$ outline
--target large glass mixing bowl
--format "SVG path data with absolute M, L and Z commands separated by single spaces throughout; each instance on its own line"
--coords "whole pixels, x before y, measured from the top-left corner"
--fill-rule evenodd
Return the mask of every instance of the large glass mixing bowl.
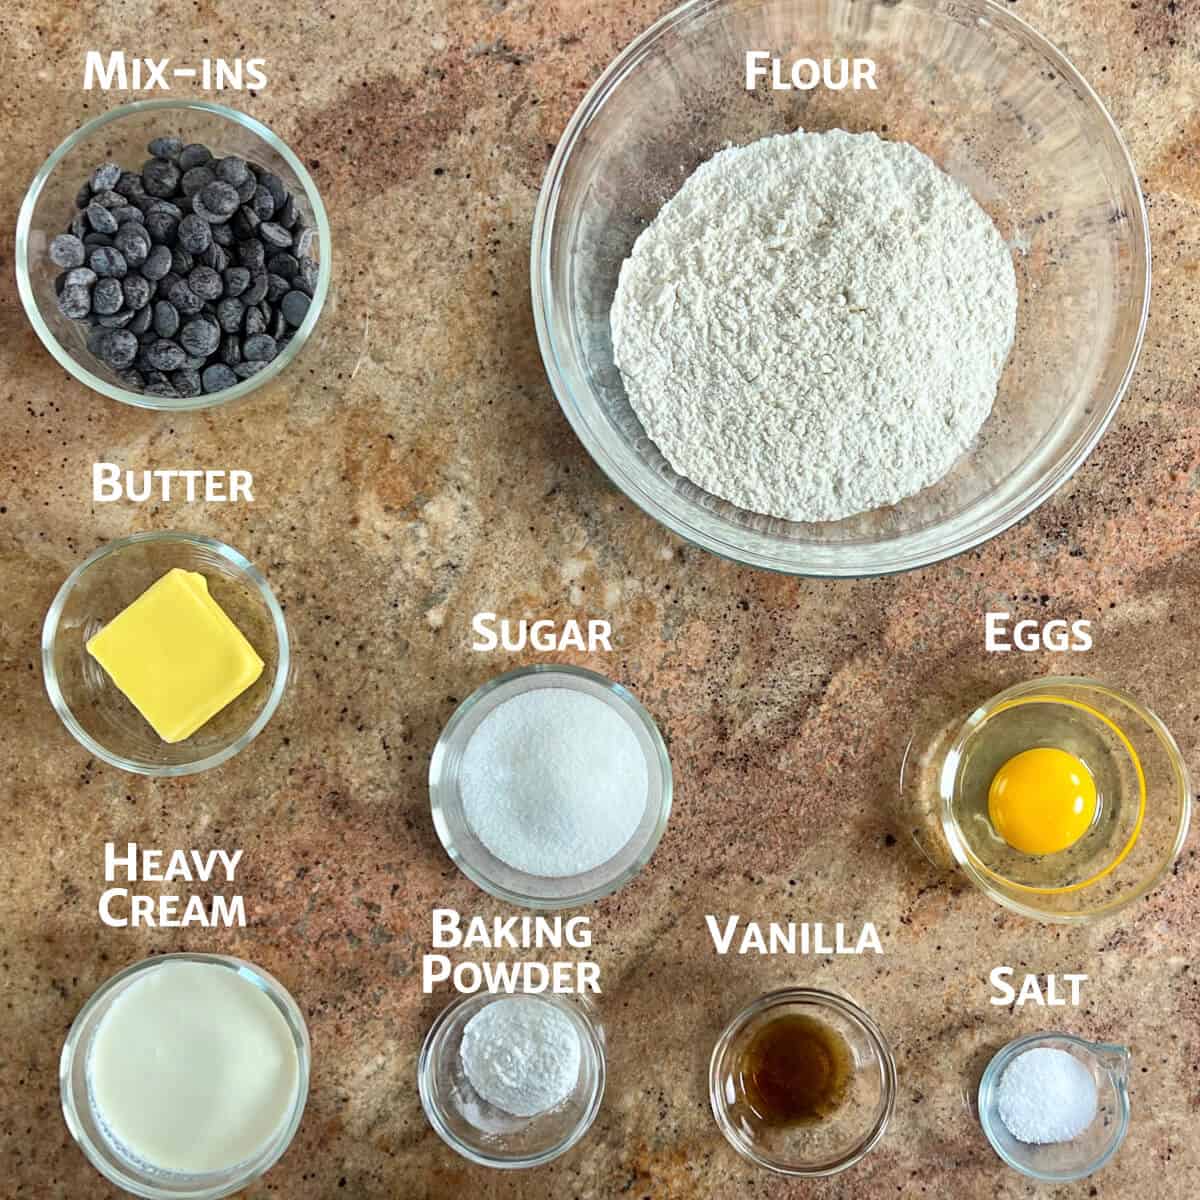
M 648 513 L 694 544 L 750 565 L 807 576 L 858 576 L 912 569 L 974 547 L 1026 516 L 1068 479 L 1099 440 L 1129 383 L 1147 318 L 1150 268 L 1146 212 L 1132 161 L 1101 101 L 1067 59 L 1024 22 L 991 0 L 691 0 L 655 24 L 622 53 L 587 94 L 562 137 L 542 189 L 532 235 L 532 293 L 542 355 L 561 406 L 589 452 L 617 486 Z M 620 268 L 638 236 L 696 167 L 722 148 L 801 127 L 815 132 L 837 128 L 911 142 L 970 190 L 1012 248 L 1020 298 L 1016 336 L 991 415 L 973 446 L 943 480 L 896 505 L 834 522 L 796 523 L 754 514 L 708 494 L 672 470 L 631 409 L 612 353 L 609 314 Z M 871 58 L 877 89 L 746 90 L 745 52 L 768 51 L 782 59 Z

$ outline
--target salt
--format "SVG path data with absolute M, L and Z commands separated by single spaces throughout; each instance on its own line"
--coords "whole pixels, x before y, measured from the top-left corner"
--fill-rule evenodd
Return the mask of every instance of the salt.
M 631 840 L 644 815 L 649 784 L 647 761 L 633 728 L 608 703 L 590 694 L 561 688 L 540 688 L 520 693 L 499 704 L 479 725 L 467 743 L 460 768 L 460 793 L 467 824 L 487 849 L 508 866 L 539 877 L 567 877 L 586 873 L 613 857 Z
M 1024 1143 L 1037 1145 L 1067 1142 L 1081 1134 L 1093 1121 L 1097 1112 L 1097 1089 L 1091 1071 L 1074 1056 L 1062 1050 L 1038 1046 L 1021 1054 L 1005 1069 L 998 1088 L 998 1111 L 1003 1124 L 1015 1138 Z
M 487 1004 L 466 1023 L 460 1045 L 460 1060 L 470 1085 L 485 1101 L 514 1116 L 531 1117 L 558 1106 L 576 1089 L 582 1061 L 582 1040 L 570 1017 L 548 1000 L 524 995 L 497 999 Z

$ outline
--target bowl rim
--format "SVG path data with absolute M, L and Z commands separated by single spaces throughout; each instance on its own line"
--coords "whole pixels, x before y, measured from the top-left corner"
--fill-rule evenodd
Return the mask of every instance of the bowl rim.
M 1024 917 L 1048 924 L 1083 924 L 1109 916 L 1150 894 L 1168 876 L 1188 836 L 1193 809 L 1189 767 L 1174 737 L 1158 715 L 1128 691 L 1088 675 L 1048 675 L 1016 683 L 977 705 L 959 724 L 938 773 L 941 829 L 955 862 L 982 894 Z M 1179 821 L 1171 847 L 1157 868 L 1129 893 L 1095 909 L 1074 913 L 1049 913 L 1020 898 L 1032 891 L 1024 888 L 1017 896 L 1004 890 L 994 878 L 980 871 L 950 812 L 961 762 L 960 756 L 951 765 L 951 757 L 985 719 L 1012 700 L 1037 696 L 1042 691 L 1049 693 L 1056 688 L 1083 688 L 1113 697 L 1137 714 L 1163 746 L 1172 768 L 1175 795 L 1178 801 Z
M 810 1178 L 823 1178 L 835 1175 L 855 1165 L 870 1153 L 885 1135 L 895 1111 L 898 1083 L 897 1067 L 891 1046 L 879 1025 L 859 1004 L 846 995 L 820 988 L 796 986 L 778 989 L 762 994 L 741 1008 L 726 1025 L 714 1046 L 709 1062 L 709 1101 L 713 1116 L 724 1137 L 738 1154 L 755 1165 L 780 1175 Z M 722 1071 L 725 1056 L 735 1037 L 749 1023 L 771 1009 L 788 1004 L 799 1004 L 819 1009 L 832 1008 L 864 1032 L 874 1050 L 882 1081 L 882 1104 L 872 1127 L 855 1148 L 836 1161 L 811 1167 L 786 1165 L 758 1153 L 742 1138 L 728 1116 L 722 1096 Z
M 277 710 L 290 678 L 292 666 L 290 639 L 285 615 L 265 576 L 240 552 L 215 538 L 176 531 L 153 531 L 138 533 L 115 539 L 98 547 L 73 569 L 58 589 L 43 621 L 41 639 L 41 660 L 44 685 L 53 708 L 74 738 L 88 751 L 110 765 L 135 774 L 164 778 L 195 774 L 219 765 L 236 755 L 258 736 Z M 54 641 L 65 604 L 78 582 L 93 565 L 128 546 L 152 542 L 172 542 L 204 547 L 228 561 L 250 580 L 269 611 L 276 639 L 278 658 L 274 680 L 261 709 L 244 732 L 227 746 L 215 753 L 189 763 L 152 764 L 136 759 L 125 758 L 109 750 L 87 733 L 71 709 L 61 689 L 53 659 Z
M 417 1062 L 418 1091 L 423 1111 L 430 1125 L 445 1144 L 468 1161 L 487 1167 L 515 1170 L 543 1165 L 568 1152 L 584 1137 L 596 1119 L 606 1090 L 607 1074 L 605 1035 L 592 1005 L 584 995 L 529 992 L 519 989 L 510 993 L 481 991 L 459 995 L 444 1007 L 429 1029 L 422 1043 Z M 434 1101 L 429 1079 L 433 1070 L 434 1052 L 447 1025 L 465 1007 L 475 1002 L 480 1009 L 497 1000 L 516 996 L 528 996 L 551 1003 L 556 1007 L 571 1014 L 584 1028 L 595 1066 L 595 1083 L 579 1121 L 567 1136 L 556 1145 L 539 1153 L 510 1158 L 489 1154 L 465 1143 L 447 1125 Z
M 42 344 L 72 377 L 97 393 L 130 406 L 154 411 L 185 412 L 214 408 L 245 397 L 277 377 L 300 352 L 315 327 L 328 296 L 332 267 L 331 235 L 328 217 L 316 183 L 298 156 L 262 121 L 229 106 L 197 99 L 156 99 L 134 101 L 116 106 L 93 117 L 64 139 L 39 168 L 22 201 L 17 222 L 14 252 L 18 290 L 25 312 Z M 308 311 L 287 346 L 265 368 L 231 388 L 194 397 L 161 397 L 124 389 L 94 374 L 59 341 L 42 317 L 29 268 L 31 230 L 37 202 L 51 175 L 65 156 L 109 124 L 150 111 L 195 110 L 241 125 L 284 160 L 300 182 L 313 213 L 320 250 L 318 279 Z
M 1135 285 L 1140 274 L 1141 292 L 1137 325 L 1119 381 L 1091 429 L 1056 466 L 1013 502 L 986 528 L 973 527 L 944 546 L 924 552 L 903 549 L 903 542 L 880 561 L 864 564 L 861 545 L 848 543 L 819 546 L 820 562 L 804 561 L 813 556 L 812 543 L 774 550 L 741 548 L 732 541 L 696 525 L 690 518 L 664 506 L 644 490 L 638 474 L 627 470 L 591 433 L 584 407 L 595 407 L 590 388 L 581 403 L 569 387 L 560 352 L 553 300 L 553 239 L 564 177 L 588 124 L 656 41 L 676 26 L 707 11 L 739 2 L 735 0 L 686 0 L 645 29 L 617 55 L 585 93 L 559 139 L 539 192 L 532 229 L 530 264 L 531 298 L 540 353 L 555 397 L 574 432 L 603 474 L 637 507 L 689 543 L 733 562 L 778 573 L 814 578 L 872 578 L 923 568 L 970 551 L 1003 533 L 1043 504 L 1076 473 L 1105 433 L 1130 386 L 1144 340 L 1150 304 L 1152 278 L 1149 218 L 1137 170 L 1120 130 L 1100 97 L 1067 56 L 1031 25 L 995 0 L 955 0 L 956 7 L 973 11 L 978 21 L 994 23 L 1018 35 L 1047 58 L 1098 119 L 1111 140 L 1137 205 L 1128 215 L 1135 253 Z M 945 0 L 910 0 L 929 9 Z M 890 543 L 867 542 L 874 549 Z
M 988 1102 L 996 1092 L 1004 1069 L 1023 1051 L 1041 1046 L 1067 1045 L 1086 1050 L 1094 1058 L 1098 1058 L 1097 1050 L 1121 1051 L 1129 1058 L 1128 1046 L 1093 1042 L 1073 1034 L 1054 1032 L 1038 1032 L 1019 1037 L 1005 1044 L 992 1056 L 982 1074 L 976 1093 L 977 1116 L 988 1143 L 1003 1162 L 1026 1177 L 1045 1182 L 1069 1182 L 1085 1178 L 1097 1172 L 1113 1158 L 1125 1140 L 1131 1120 L 1131 1104 L 1126 1080 L 1115 1076 L 1107 1064 L 1100 1063 L 1112 1081 L 1118 1099 L 1119 1119 L 1113 1137 L 1106 1151 L 1085 1169 L 1061 1172 L 1046 1172 L 1034 1170 L 1017 1161 L 1000 1144 L 992 1132 L 999 1115 Z
M 93 991 L 72 1022 L 59 1057 L 60 1106 L 67 1129 L 91 1165 L 110 1182 L 138 1196 L 154 1200 L 218 1200 L 242 1189 L 268 1172 L 288 1150 L 303 1118 L 311 1083 L 311 1041 L 304 1015 L 288 989 L 266 969 L 234 955 L 191 951 L 154 954 L 134 962 L 108 977 Z M 235 971 L 264 992 L 284 1019 L 296 1047 L 298 1072 L 296 1097 L 286 1121 L 279 1127 L 276 1144 L 265 1154 L 236 1165 L 244 1172 L 225 1184 L 199 1185 L 191 1192 L 167 1191 L 129 1176 L 107 1161 L 80 1121 L 70 1078 L 76 1057 L 82 1048 L 78 1042 L 88 1020 L 116 988 L 138 975 L 149 973 L 173 962 L 211 964 Z
M 439 839 L 447 855 L 466 877 L 491 896 L 521 907 L 549 911 L 564 910 L 585 905 L 619 890 L 641 873 L 655 853 L 665 831 L 672 807 L 674 790 L 672 766 L 666 744 L 652 715 L 628 689 L 598 672 L 565 664 L 547 663 L 518 667 L 487 680 L 458 705 L 440 733 L 429 760 L 428 782 L 432 819 Z M 656 823 L 640 852 L 621 873 L 612 879 L 588 889 L 560 897 L 531 896 L 496 882 L 462 854 L 445 815 L 444 790 L 457 785 L 457 777 L 449 773 L 446 761 L 464 723 L 477 706 L 516 681 L 539 675 L 555 675 L 585 681 L 601 688 L 630 713 L 649 738 L 659 768 L 661 780 Z M 496 708 L 509 697 L 494 701 Z

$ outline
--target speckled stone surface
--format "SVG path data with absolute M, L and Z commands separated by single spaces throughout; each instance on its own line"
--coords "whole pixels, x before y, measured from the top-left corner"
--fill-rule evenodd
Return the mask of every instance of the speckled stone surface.
M 1193 966 L 1200 925 L 1200 878 L 1193 835 L 1167 883 L 1124 915 L 1084 929 L 1043 928 L 1005 913 L 920 850 L 898 786 L 900 759 L 919 718 L 955 715 L 1008 684 L 1062 665 L 1050 655 L 986 657 L 980 616 L 989 606 L 1096 621 L 1087 671 L 1133 690 L 1161 714 L 1199 770 L 1200 394 L 1194 348 L 1200 274 L 1200 9 L 1195 0 L 1019 0 L 1011 6 L 1063 47 L 1100 91 L 1130 142 L 1148 197 L 1156 253 L 1151 321 L 1135 382 L 1110 431 L 1075 479 L 1035 515 L 977 552 L 903 578 L 841 583 L 806 582 L 747 571 L 687 547 L 614 492 L 568 428 L 542 372 L 530 314 L 527 246 L 537 190 L 554 143 L 587 84 L 664 7 L 655 0 L 270 5 L 116 3 L 83 7 L 59 1 L 0 14 L 1 403 L 0 476 L 0 657 L 6 713 L 0 745 L 8 813 L 0 828 L 0 1193 L 49 1200 L 114 1196 L 71 1141 L 59 1112 L 57 1065 L 63 1036 L 85 999 L 111 972 L 148 954 L 187 948 L 242 954 L 280 976 L 308 1014 L 314 1050 L 313 1088 L 300 1132 L 284 1161 L 243 1195 L 291 1200 L 612 1197 L 1018 1197 L 1036 1192 L 991 1153 L 969 1099 L 992 1050 L 1043 1025 L 1132 1046 L 1134 1124 L 1117 1160 L 1096 1178 L 1039 1195 L 1192 1197 L 1200 1187 L 1200 983 Z M 556 1164 L 530 1173 L 488 1173 L 454 1156 L 424 1122 L 414 1079 L 420 1040 L 448 996 L 420 994 L 431 905 L 504 913 L 451 866 L 432 828 L 425 780 L 429 751 L 457 700 L 515 660 L 469 652 L 469 618 L 479 611 L 612 618 L 614 653 L 569 657 L 630 685 L 658 719 L 672 749 L 678 799 L 654 862 L 629 888 L 591 908 L 610 1045 L 608 1094 L 590 1135 Z M 40 345 L 16 297 L 12 232 L 23 190 L 51 147 L 114 97 L 80 90 L 84 49 L 124 45 L 133 53 L 265 55 L 270 86 L 232 102 L 267 121 L 308 161 L 332 215 L 337 293 L 314 341 L 282 379 L 239 407 L 191 416 L 155 416 L 97 398 L 70 380 Z M 284 707 L 252 749 L 210 774 L 171 783 L 129 777 L 88 758 L 48 706 L 37 656 L 40 622 L 62 578 L 94 546 L 135 530 L 178 526 L 224 538 L 262 565 L 288 612 L 299 668 Z M 852 1172 L 818 1185 L 773 1178 L 743 1163 L 708 1115 L 705 1063 L 724 1021 L 758 992 L 793 981 L 845 988 L 874 1014 L 893 1042 L 901 1080 L 894 1123 L 880 1146 Z M 232 935 L 101 929 L 96 913 L 104 840 L 242 849 L 250 927 Z M 703 926 L 705 913 L 879 924 L 886 956 L 835 960 L 717 958 Z M 91 505 L 90 464 L 103 456 L 130 466 L 250 467 L 258 496 L 253 506 Z M 987 972 L 1001 962 L 1023 971 L 1085 970 L 1091 977 L 1080 1012 L 1009 1011 L 988 1005 Z

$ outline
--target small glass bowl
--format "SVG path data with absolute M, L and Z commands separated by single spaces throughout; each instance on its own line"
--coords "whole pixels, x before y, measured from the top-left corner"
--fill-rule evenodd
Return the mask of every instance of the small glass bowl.
M 819 989 L 791 988 L 765 994 L 741 1011 L 724 1030 L 713 1051 L 709 1073 L 710 1102 L 717 1125 L 736 1151 L 754 1164 L 780 1174 L 813 1178 L 834 1175 L 859 1162 L 883 1137 L 895 1108 L 897 1081 L 895 1061 L 885 1036 L 870 1016 L 849 999 Z M 853 1070 L 846 1098 L 834 1114 L 816 1123 L 797 1125 L 769 1125 L 746 1102 L 744 1087 L 738 1075 L 738 1064 L 751 1039 L 766 1023 L 789 1014 L 810 1016 L 842 1036 L 850 1048 Z
M 636 876 L 651 858 L 666 827 L 672 803 L 672 772 L 667 750 L 653 718 L 628 690 L 596 673 L 571 666 L 541 665 L 512 670 L 482 685 L 455 710 L 439 738 L 431 757 L 429 780 L 433 820 L 444 849 L 462 872 L 486 892 L 510 903 L 530 908 L 561 909 L 582 905 L 616 891 Z M 526 691 L 562 687 L 598 698 L 623 717 L 645 753 L 649 781 L 643 818 L 629 842 L 615 856 L 584 874 L 564 877 L 542 877 L 519 871 L 494 856 L 479 840 L 464 817 L 458 774 L 468 742 L 482 721 L 502 703 Z
M 526 1118 L 505 1113 L 478 1096 L 461 1066 L 460 1048 L 463 1031 L 468 1021 L 490 1003 L 505 998 L 505 994 L 479 993 L 460 997 L 445 1008 L 430 1029 L 423 1044 L 418 1063 L 419 1094 L 427 1119 L 442 1140 L 461 1156 L 477 1164 L 504 1169 L 535 1167 L 555 1159 L 575 1145 L 593 1124 L 602 1100 L 606 1076 L 604 1031 L 588 1001 L 584 998 L 540 993 L 530 998 L 554 1006 L 569 1017 L 580 1035 L 582 1053 L 580 1073 L 574 1092 L 553 1110 Z
M 999 1050 L 985 1070 L 978 1089 L 978 1113 L 984 1131 L 995 1152 L 1010 1166 L 1029 1177 L 1044 1182 L 1066 1182 L 1083 1178 L 1097 1172 L 1115 1155 L 1126 1135 L 1131 1115 L 1127 1083 L 1131 1055 L 1126 1046 L 1099 1044 L 1064 1034 L 1037 1034 L 1019 1038 Z M 1092 1075 L 1098 1091 L 1098 1112 L 1089 1128 L 1071 1142 L 1041 1145 L 1026 1144 L 1014 1138 L 1002 1121 L 998 1109 L 999 1084 L 1006 1068 L 1019 1054 L 1041 1046 L 1065 1051 L 1085 1065 Z
M 622 51 L 585 96 L 562 136 L 541 188 L 532 234 L 532 300 L 542 358 L 563 412 L 591 456 L 617 487 L 652 517 L 697 546 L 751 566 L 810 576 L 862 576 L 914 569 L 977 546 L 1026 516 L 1070 478 L 1102 436 L 1128 387 L 1143 337 L 1150 295 L 1149 227 L 1136 169 L 1101 100 L 1066 57 L 1003 4 L 985 0 L 690 0 L 664 16 Z M 719 150 L 797 129 L 872 131 L 915 145 L 972 193 L 1013 249 L 1019 299 L 1016 334 L 991 415 L 971 448 L 942 480 L 899 503 L 835 522 L 801 523 L 766 517 L 717 498 L 673 471 L 632 410 L 614 360 L 609 315 L 621 267 L 637 238 L 695 169 Z M 865 57 L 876 63 L 877 90 L 746 91 L 744 53 L 768 49 L 783 60 Z
M 267 1172 L 287 1150 L 299 1126 L 306 1103 L 309 1084 L 311 1049 L 306 1024 L 297 1004 L 281 983 L 263 969 L 232 956 L 192 953 L 172 953 L 142 960 L 113 975 L 92 995 L 73 1022 L 61 1054 L 59 1075 L 62 1109 L 69 1132 L 93 1166 L 112 1183 L 133 1195 L 151 1200 L 218 1200 L 236 1193 Z M 298 1078 L 296 1098 L 290 1115 L 254 1157 L 224 1171 L 193 1174 L 154 1171 L 119 1154 L 104 1133 L 90 1097 L 87 1066 L 93 1038 L 101 1022 L 119 995 L 142 976 L 174 961 L 213 964 L 235 971 L 262 991 L 272 1001 L 289 1028 L 297 1054 Z
M 1191 794 L 1187 767 L 1175 742 L 1158 717 L 1129 694 L 1088 677 L 1049 677 L 1016 685 L 989 700 L 970 715 L 946 751 L 939 773 L 942 830 L 954 859 L 985 895 L 1023 915 L 1049 922 L 1089 921 L 1113 912 L 1147 894 L 1166 876 L 1186 840 L 1191 814 Z M 987 788 L 997 769 L 1014 754 L 1038 746 L 1055 746 L 1076 755 L 1090 768 L 1098 787 L 1098 815 L 1078 843 L 1059 854 L 1036 857 L 1012 851 L 993 830 L 987 811 Z
M 261 122 L 230 107 L 197 100 L 147 100 L 126 104 L 99 114 L 68 137 L 48 158 L 31 183 L 18 215 L 15 248 L 18 289 L 29 320 L 46 348 L 70 374 L 90 389 L 131 406 L 160 410 L 184 411 L 208 408 L 243 398 L 276 378 L 297 355 L 316 326 L 329 290 L 332 258 L 329 222 L 317 188 L 303 163 L 283 141 Z M 319 278 L 306 316 L 285 348 L 265 368 L 235 386 L 215 393 L 173 398 L 132 391 L 121 385 L 116 373 L 86 348 L 87 324 L 63 317 L 56 304 L 55 280 L 60 271 L 46 256 L 50 241 L 64 230 L 76 211 L 75 194 L 96 166 L 109 159 L 129 170 L 138 170 L 148 158 L 147 142 L 165 134 L 208 145 L 217 156 L 236 155 L 277 175 L 294 197 L 298 210 L 316 235 L 311 256 L 319 262 Z
M 283 611 L 262 574 L 239 551 L 208 537 L 174 532 L 151 532 L 129 536 L 100 547 L 77 566 L 60 588 L 46 616 L 42 634 L 42 662 L 45 685 L 53 707 L 76 740 L 103 761 L 127 771 L 152 776 L 180 776 L 216 767 L 243 749 L 261 732 L 280 704 L 291 670 L 289 638 Z M 212 596 L 250 642 L 265 664 L 257 681 L 186 740 L 174 744 L 163 742 L 87 651 L 85 642 L 167 571 L 176 567 L 204 573 Z

